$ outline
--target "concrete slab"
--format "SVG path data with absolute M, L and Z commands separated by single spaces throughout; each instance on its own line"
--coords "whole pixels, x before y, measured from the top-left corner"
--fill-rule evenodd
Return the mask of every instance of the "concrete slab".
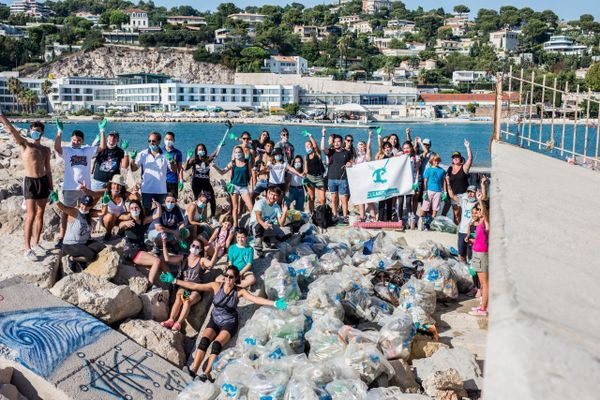
M 59 251 L 53 249 L 53 243 L 43 242 L 40 244 L 46 249 L 52 249 L 47 251 L 46 255 L 38 257 L 37 261 L 31 261 L 23 257 L 22 250 L 20 250 L 20 241 L 18 247 L 15 242 L 17 235 L 4 235 L 0 237 L 0 248 L 7 249 L 15 249 L 12 251 L 6 251 L 2 253 L 2 268 L 0 268 L 0 281 L 16 277 L 21 277 L 24 281 L 35 284 L 43 288 L 49 288 L 53 287 L 56 281 L 60 265 L 60 260 Z M 20 236 L 17 240 L 21 240 Z
M 13 365 L 29 374 L 34 373 L 53 386 L 56 393 L 47 398 L 96 399 L 120 398 L 131 399 L 174 399 L 189 381 L 189 377 L 174 366 L 83 311 L 53 296 L 47 291 L 17 279 L 0 282 L 0 358 L 4 358 L 1 363 Z M 49 389 L 45 386 L 41 392 L 48 393 Z
M 484 391 L 484 399 L 598 399 L 597 381 L 600 374 L 600 320 L 596 317 L 600 294 L 597 285 L 600 280 L 598 253 L 600 246 L 598 223 L 600 219 L 600 173 L 569 165 L 562 161 L 506 144 L 494 143 L 492 155 L 492 188 L 490 254 L 491 260 L 490 271 L 491 297 Z

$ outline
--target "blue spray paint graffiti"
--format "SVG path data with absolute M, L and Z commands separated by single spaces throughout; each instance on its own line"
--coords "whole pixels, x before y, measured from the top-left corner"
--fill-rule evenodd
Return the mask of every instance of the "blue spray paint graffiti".
M 76 307 L 53 307 L 35 309 L 27 311 L 17 311 L 0 313 L 0 347 L 4 346 L 16 353 L 16 361 L 43 377 L 48 377 L 67 358 L 76 351 L 81 348 L 97 341 L 99 337 L 111 330 L 108 326 Z

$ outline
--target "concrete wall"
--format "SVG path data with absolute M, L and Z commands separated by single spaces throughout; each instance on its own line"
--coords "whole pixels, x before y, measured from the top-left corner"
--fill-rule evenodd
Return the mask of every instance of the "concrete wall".
M 526 399 L 578 399 L 598 399 L 598 379 L 600 375 L 600 322 L 598 311 L 600 300 L 600 260 L 600 174 L 553 158 L 505 144 L 494 144 L 492 151 L 492 187 L 490 255 L 491 259 L 490 273 L 491 299 L 483 398 L 487 400 Z

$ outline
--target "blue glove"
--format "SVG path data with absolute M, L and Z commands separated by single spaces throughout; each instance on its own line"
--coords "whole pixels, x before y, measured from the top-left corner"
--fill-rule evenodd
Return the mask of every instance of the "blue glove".
M 288 305 L 287 299 L 281 298 L 274 302 L 276 303 L 274 304 L 277 309 L 282 310 L 282 311 L 287 309 Z
M 160 281 L 165 283 L 170 284 L 174 283 L 175 279 L 175 277 L 169 272 L 165 273 L 161 273 L 160 278 L 159 276 Z

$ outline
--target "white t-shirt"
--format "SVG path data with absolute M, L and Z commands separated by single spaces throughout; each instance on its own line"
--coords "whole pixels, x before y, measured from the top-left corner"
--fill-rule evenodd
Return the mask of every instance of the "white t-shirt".
M 291 180 L 290 185 L 296 187 L 302 186 L 303 182 L 303 177 L 292 173 L 291 176 Z
M 472 202 L 468 200 L 467 193 L 459 195 L 460 199 L 460 203 L 462 212 L 461 218 L 457 232 L 465 234 L 469 232 L 467 232 L 468 226 L 472 219 L 472 209 L 477 205 L 477 201 Z
M 280 206 L 275 202 L 272 206 L 268 204 L 267 200 L 263 198 L 259 199 L 261 200 L 256 201 L 253 207 L 250 219 L 250 224 L 254 226 L 257 222 L 256 215 L 256 211 L 260 211 L 263 221 L 273 223 L 276 219 L 280 217 L 282 213 Z
M 91 185 L 91 172 L 92 160 L 96 153 L 97 147 L 85 146 L 78 148 L 74 148 L 70 147 L 62 147 L 62 157 L 65 163 L 64 174 L 64 179 L 63 190 L 79 190 L 79 184 L 84 183 L 89 189 Z
M 140 168 L 142 168 L 142 179 L 141 192 L 144 193 L 163 194 L 167 193 L 167 186 L 166 182 L 168 167 L 168 162 L 165 156 L 162 152 L 155 157 L 148 148 L 138 153 L 138 154 L 135 160 L 136 165 Z
M 288 166 L 287 161 L 282 163 L 269 163 L 268 166 L 270 172 L 269 179 L 269 183 L 274 184 L 281 184 L 285 183 L 285 173 Z

